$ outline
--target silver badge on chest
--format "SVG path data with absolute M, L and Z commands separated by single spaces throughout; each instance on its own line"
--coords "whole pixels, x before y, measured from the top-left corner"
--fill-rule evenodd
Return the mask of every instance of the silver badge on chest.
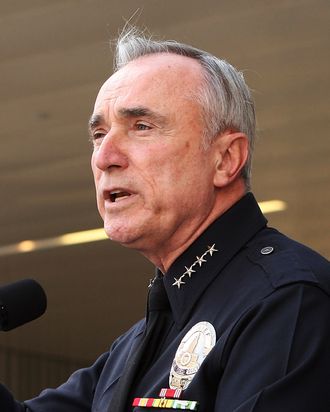
M 212 324 L 206 321 L 202 321 L 193 326 L 187 333 L 182 340 L 175 355 L 172 365 L 169 380 L 169 385 L 171 389 L 186 389 L 194 377 L 202 363 L 210 351 L 214 346 L 216 342 L 216 333 Z

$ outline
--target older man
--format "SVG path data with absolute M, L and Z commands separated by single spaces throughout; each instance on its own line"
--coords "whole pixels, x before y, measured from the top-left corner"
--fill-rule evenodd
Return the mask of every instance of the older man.
M 329 262 L 319 255 L 267 226 L 250 189 L 250 173 L 255 124 L 253 102 L 241 74 L 228 63 L 200 50 L 179 43 L 151 41 L 129 31 L 118 41 L 116 71 L 103 85 L 97 97 L 90 123 L 90 133 L 93 144 L 92 167 L 94 174 L 98 207 L 108 237 L 123 245 L 138 250 L 159 268 L 150 289 L 147 321 L 142 320 L 114 343 L 109 352 L 101 356 L 92 367 L 77 372 L 61 387 L 43 392 L 40 396 L 21 405 L 14 402 L 3 387 L 2 392 L 3 405 L 10 411 L 55 412 L 110 412 L 183 409 L 204 412 L 328 412 L 330 407 Z

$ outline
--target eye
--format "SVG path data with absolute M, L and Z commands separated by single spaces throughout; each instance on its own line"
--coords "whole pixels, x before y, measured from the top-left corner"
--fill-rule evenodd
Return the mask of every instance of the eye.
M 93 137 L 92 135 L 93 140 L 97 140 L 104 137 L 105 135 L 106 134 L 101 132 L 100 132 L 93 133 Z
M 105 137 L 106 133 L 101 131 L 94 131 L 96 132 L 91 132 L 89 137 L 89 141 L 91 142 L 94 147 L 100 145 L 103 138 Z
M 94 131 L 96 132 L 92 132 L 90 136 L 90 140 L 93 144 L 100 143 L 99 140 L 105 137 L 106 133 L 101 131 Z
M 136 127 L 137 130 L 141 130 L 142 131 L 146 130 L 150 130 L 151 128 L 152 127 L 144 123 L 136 123 L 135 127 Z

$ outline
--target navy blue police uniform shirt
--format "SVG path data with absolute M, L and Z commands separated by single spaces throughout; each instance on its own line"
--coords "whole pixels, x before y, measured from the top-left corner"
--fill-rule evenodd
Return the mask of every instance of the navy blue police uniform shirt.
M 197 370 L 191 371 L 193 378 L 180 397 L 185 400 L 198 401 L 198 412 L 330 412 L 330 266 L 328 261 L 310 249 L 286 237 L 274 229 L 269 228 L 252 194 L 248 193 L 208 228 L 173 264 L 163 278 L 164 284 L 170 305 L 172 320 L 160 340 L 157 354 L 149 367 L 130 388 L 127 411 L 170 410 L 161 408 L 148 409 L 141 406 L 131 407 L 134 398 L 158 398 L 161 388 L 169 388 L 169 381 L 177 351 L 181 343 L 194 326 L 201 323 L 213 326 L 216 336 L 215 344 Z M 115 342 L 108 353 L 103 354 L 91 367 L 75 372 L 66 383 L 56 389 L 47 389 L 37 397 L 21 404 L 13 400 L 9 392 L 2 386 L 0 393 L 0 412 L 107 412 L 113 395 L 128 358 L 137 348 L 145 328 L 145 319 L 135 325 Z

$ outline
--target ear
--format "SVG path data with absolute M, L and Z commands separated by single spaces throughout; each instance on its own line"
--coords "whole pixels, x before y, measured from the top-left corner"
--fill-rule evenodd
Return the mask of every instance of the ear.
M 215 187 L 225 187 L 239 177 L 240 172 L 246 163 L 248 156 L 248 138 L 244 133 L 228 130 L 218 136 L 213 143 L 214 147 L 215 163 L 216 167 L 214 177 L 214 183 Z

